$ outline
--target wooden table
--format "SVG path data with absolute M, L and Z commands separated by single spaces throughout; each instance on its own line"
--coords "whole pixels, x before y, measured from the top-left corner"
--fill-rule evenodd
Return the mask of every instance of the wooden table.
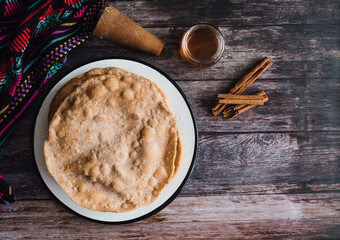
M 71 52 L 65 65 L 48 83 L 26 112 L 11 135 L 0 149 L 0 172 L 14 187 L 17 199 L 13 205 L 1 206 L 0 225 L 0 239 L 33 238 L 37 239 L 56 238 L 68 239 L 125 237 L 130 239 L 237 238 L 315 238 L 340 238 L 340 87 L 339 75 L 340 57 L 340 14 L 339 1 L 328 0 L 272 1 L 262 0 L 250 1 L 116 1 L 112 4 L 165 42 L 165 49 L 159 57 L 117 45 L 107 41 L 93 38 Z M 196 166 L 190 179 L 178 197 L 166 208 L 152 217 L 139 222 L 126 225 L 107 225 L 85 220 L 66 209 L 50 194 L 39 176 L 32 151 L 32 130 L 39 106 L 50 89 L 67 73 L 76 67 L 93 60 L 111 57 L 127 57 L 144 61 L 157 67 L 174 79 L 186 94 L 196 116 L 199 129 L 199 150 Z M 250 92 L 265 90 L 271 100 L 263 106 L 254 108 L 231 120 L 211 116 L 210 109 L 217 93 L 225 92 L 264 56 L 270 57 L 274 64 L 251 87 Z M 225 38 L 225 52 L 221 60 L 211 67 L 200 69 L 192 68 L 181 61 L 179 53 L 180 38 L 186 28 L 201 21 L 218 26 Z

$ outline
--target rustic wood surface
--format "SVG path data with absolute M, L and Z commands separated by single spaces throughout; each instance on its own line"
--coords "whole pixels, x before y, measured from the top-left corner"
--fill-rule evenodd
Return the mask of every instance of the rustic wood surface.
M 0 172 L 14 187 L 18 201 L 11 205 L 1 206 L 0 221 L 0 239 L 45 239 L 49 238 L 76 239 L 108 238 L 153 239 L 213 238 L 230 239 L 252 238 L 340 239 L 340 51 L 340 2 L 330 0 L 302 0 L 210 1 L 143 1 L 118 1 L 112 2 L 117 8 L 163 40 L 166 45 L 161 55 L 157 57 L 103 40 L 92 38 L 71 52 L 65 65 L 46 85 L 41 93 L 27 110 L 11 135 L 0 148 Z M 36 168 L 32 148 L 32 130 L 39 106 L 50 89 L 67 73 L 76 67 L 93 60 L 111 57 L 127 57 L 144 61 L 161 69 L 176 81 L 188 98 L 197 119 L 200 135 L 197 162 L 192 175 L 180 194 L 168 207 L 151 217 L 140 222 L 117 226 L 97 223 L 82 218 L 64 208 L 49 192 L 42 181 Z M 270 57 L 274 64 L 250 88 L 247 93 L 265 90 L 270 100 L 264 106 L 256 107 L 231 120 L 224 120 L 221 116 L 213 117 L 210 113 L 216 94 L 225 92 L 264 56 Z M 210 23 L 219 27 L 225 38 L 225 52 L 221 60 L 211 67 L 200 69 L 192 68 L 181 61 L 179 54 L 179 44 L 181 36 L 187 27 L 200 22 Z

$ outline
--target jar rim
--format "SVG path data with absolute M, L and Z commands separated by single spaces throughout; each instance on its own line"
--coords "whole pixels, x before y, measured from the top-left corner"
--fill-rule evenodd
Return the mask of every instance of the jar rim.
M 185 52 L 190 60 L 194 62 L 195 64 L 200 65 L 209 65 L 217 62 L 222 56 L 224 52 L 224 39 L 222 33 L 215 27 L 211 25 L 203 23 L 201 23 L 193 26 L 188 29 L 184 34 L 182 38 L 181 45 L 182 48 Z M 200 59 L 194 56 L 190 51 L 187 44 L 189 38 L 194 31 L 198 30 L 199 29 L 209 29 L 216 37 L 218 41 L 218 46 L 216 52 L 210 58 L 204 59 Z

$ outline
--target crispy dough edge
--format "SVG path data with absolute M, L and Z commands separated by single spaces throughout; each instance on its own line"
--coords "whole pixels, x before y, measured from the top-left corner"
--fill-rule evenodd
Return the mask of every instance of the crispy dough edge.
M 48 122 L 50 122 L 51 121 L 54 114 L 57 110 L 59 106 L 64 100 L 67 96 L 71 94 L 76 88 L 86 81 L 93 77 L 96 77 L 104 75 L 110 75 L 109 72 L 118 69 L 123 72 L 127 73 L 127 71 L 116 67 L 109 67 L 105 68 L 94 68 L 70 80 L 61 87 L 52 100 L 49 109 L 48 118 Z
M 182 157 L 182 144 L 181 139 L 178 131 L 177 142 L 177 148 L 176 152 L 175 165 L 174 172 L 172 176 L 171 180 L 174 178 L 178 171 L 179 170 Z

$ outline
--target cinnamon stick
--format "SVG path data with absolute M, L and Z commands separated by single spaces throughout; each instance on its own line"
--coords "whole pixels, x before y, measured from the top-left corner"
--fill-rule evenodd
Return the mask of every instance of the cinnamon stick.
M 218 103 L 226 104 L 230 104 L 247 105 L 264 105 L 264 101 L 261 99 L 262 100 L 257 100 L 241 99 L 219 99 Z
M 236 116 L 252 108 L 258 106 L 253 104 L 246 105 L 248 104 L 245 104 L 241 105 L 237 105 L 228 107 L 223 113 L 223 116 L 226 118 L 231 118 Z M 256 96 L 260 96 L 263 97 L 263 101 L 266 102 L 268 101 L 268 98 L 264 91 L 262 91 L 255 93 Z
M 231 118 L 232 118 L 252 108 L 258 106 L 256 105 L 236 105 L 238 106 L 237 108 L 231 107 L 230 107 L 226 110 L 223 112 L 223 116 L 228 119 Z
M 265 71 L 269 68 L 272 64 L 269 58 L 267 57 L 265 57 L 259 64 L 254 67 L 251 71 L 238 81 L 234 87 L 230 90 L 231 93 L 236 94 L 241 94 Z
M 257 94 L 251 95 L 242 95 L 226 94 L 219 94 L 218 93 L 217 98 L 224 99 L 235 99 L 252 100 L 262 100 L 264 97 L 264 95 L 255 95 Z
M 264 96 L 259 95 L 240 95 L 222 94 L 218 94 L 218 101 L 219 103 L 230 104 L 237 104 L 256 105 L 263 105 L 264 103 Z
M 265 71 L 272 65 L 272 63 L 268 57 L 265 57 L 260 63 L 253 68 L 250 72 L 240 79 L 230 91 L 231 94 L 236 94 L 238 95 L 243 93 L 246 89 L 248 87 Z M 212 109 L 212 113 L 215 117 L 216 116 L 225 109 L 228 104 L 222 103 L 217 103 Z

